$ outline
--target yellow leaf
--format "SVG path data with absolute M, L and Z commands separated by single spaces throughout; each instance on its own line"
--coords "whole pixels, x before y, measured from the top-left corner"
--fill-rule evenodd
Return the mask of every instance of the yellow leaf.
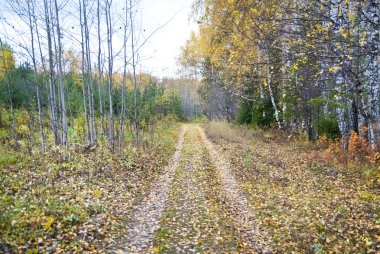
M 95 194 L 93 195 L 97 197 L 101 196 L 102 192 L 101 190 L 97 188 L 93 193 Z
M 355 21 L 355 13 L 349 13 L 348 16 L 351 22 L 354 23 Z
M 45 218 L 45 221 L 40 224 L 46 229 L 49 229 L 51 227 L 55 220 L 53 217 L 49 217 Z
M 258 14 L 258 10 L 254 8 L 252 8 L 249 10 L 255 14 Z

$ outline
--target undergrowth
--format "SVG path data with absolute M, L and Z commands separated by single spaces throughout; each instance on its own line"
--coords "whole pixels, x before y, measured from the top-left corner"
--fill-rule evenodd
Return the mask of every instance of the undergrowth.
M 175 146 L 179 129 L 177 124 L 172 124 L 168 121 L 159 123 L 154 133 L 145 136 L 145 141 L 140 149 L 136 148 L 132 144 L 124 147 L 120 153 L 110 154 L 107 145 L 100 141 L 94 149 L 79 152 L 74 150 L 69 151 L 58 148 L 50 153 L 40 154 L 36 148 L 31 155 L 21 150 L 16 152 L 6 145 L 0 146 L 0 187 L 0 252 L 11 253 L 29 253 L 62 252 L 66 253 L 83 252 L 103 253 L 111 249 L 125 232 L 126 224 L 129 219 L 130 211 L 138 198 L 148 191 L 150 183 L 161 171 L 166 164 Z
M 347 151 L 340 145 L 340 141 L 327 141 L 323 146 L 305 142 L 301 140 L 291 140 L 284 137 L 281 142 L 275 132 L 268 132 L 249 130 L 224 123 L 210 123 L 203 126 L 207 134 L 215 144 L 221 154 L 230 161 L 233 172 L 241 187 L 247 194 L 254 208 L 255 220 L 259 229 L 268 232 L 274 245 L 274 252 L 283 253 L 378 253 L 380 248 L 379 217 L 380 210 L 378 205 L 380 201 L 379 193 L 380 181 L 377 154 L 368 148 L 369 144 L 356 134 L 352 134 L 349 139 Z M 341 160 L 340 154 L 344 155 Z

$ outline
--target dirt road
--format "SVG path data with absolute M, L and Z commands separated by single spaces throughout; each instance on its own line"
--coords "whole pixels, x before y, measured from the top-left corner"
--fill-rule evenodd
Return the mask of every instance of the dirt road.
M 130 227 L 127 232 L 127 241 L 125 249 L 119 252 L 134 253 L 266 253 L 269 249 L 269 245 L 264 233 L 259 231 L 252 222 L 252 208 L 233 176 L 230 165 L 227 159 L 221 157 L 207 138 L 203 130 L 197 125 L 184 125 L 178 141 L 177 149 L 165 171 L 152 185 L 150 194 L 138 205 L 133 214 L 134 220 L 130 223 Z

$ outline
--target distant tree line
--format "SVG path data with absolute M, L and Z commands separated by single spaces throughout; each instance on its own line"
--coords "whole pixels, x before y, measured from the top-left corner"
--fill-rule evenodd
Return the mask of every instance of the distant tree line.
M 14 33 L 19 32 L 10 17 L 17 17 L 21 27 L 28 27 L 18 37 L 6 34 L 1 37 L 0 45 L 0 128 L 12 130 L 12 143 L 17 148 L 22 127 L 32 133 L 39 132 L 39 139 L 35 140 L 44 152 L 53 145 L 65 147 L 73 145 L 73 142 L 86 142 L 88 147 L 93 147 L 102 137 L 107 140 L 112 154 L 116 147 L 120 149 L 125 142 L 125 128 L 133 129 L 135 145 L 139 145 L 141 141 L 140 131 L 164 116 L 170 114 L 178 118 L 184 118 L 183 99 L 176 90 L 165 89 L 164 83 L 151 75 L 140 73 L 137 69 L 139 65 L 141 48 L 147 40 L 142 41 L 136 20 L 138 1 L 126 0 L 116 7 L 111 0 L 84 0 L 72 1 L 48 0 L 38 1 L 34 0 L 10 1 L 6 3 L 7 14 L 2 21 L 4 26 L 15 29 Z M 25 122 L 18 118 L 26 112 L 30 121 Z M 66 45 L 74 41 L 75 49 Z M 14 61 L 18 57 L 19 65 Z M 80 129 L 83 135 L 78 135 Z

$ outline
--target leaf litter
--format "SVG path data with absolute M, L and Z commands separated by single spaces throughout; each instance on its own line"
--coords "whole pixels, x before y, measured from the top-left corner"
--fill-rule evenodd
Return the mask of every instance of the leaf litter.
M 210 159 L 208 152 L 202 141 L 199 130 L 195 126 L 191 125 L 185 139 L 183 155 L 175 175 L 166 212 L 160 223 L 160 227 L 156 232 L 156 237 L 154 243 L 153 252 L 164 253 L 236 253 L 249 252 L 242 243 L 240 236 L 232 221 L 225 204 L 228 200 L 224 194 L 223 186 L 219 185 L 219 178 L 215 167 Z
M 126 233 L 126 246 L 125 250 L 118 250 L 119 253 L 140 253 L 149 250 L 154 232 L 158 227 L 159 221 L 165 209 L 169 191 L 173 178 L 174 172 L 178 166 L 181 155 L 184 140 L 184 136 L 187 130 L 187 126 L 184 126 L 179 138 L 176 148 L 176 150 L 168 165 L 163 172 L 163 174 L 159 175 L 156 180 L 152 183 L 149 195 L 144 199 L 142 201 L 132 213 L 132 221 L 127 224 L 129 228 Z

